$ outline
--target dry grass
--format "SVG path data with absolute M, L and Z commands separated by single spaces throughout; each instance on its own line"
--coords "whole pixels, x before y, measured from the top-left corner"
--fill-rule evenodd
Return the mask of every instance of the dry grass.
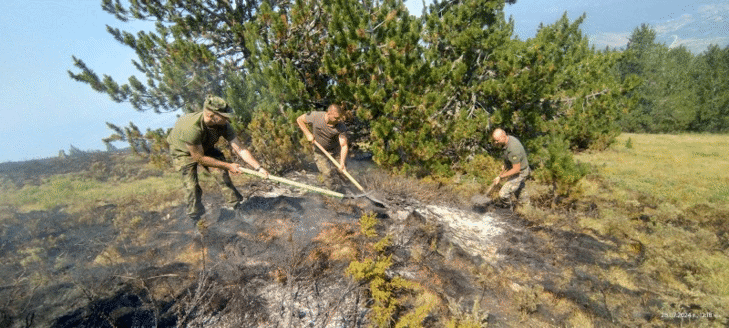
M 618 143 L 606 152 L 579 154 L 576 159 L 593 165 L 595 172 L 582 183 L 584 200 L 598 203 L 598 216 L 578 218 L 580 227 L 597 234 L 609 236 L 619 241 L 623 254 L 615 254 L 618 258 L 623 255 L 630 258 L 643 254 L 644 259 L 634 271 L 611 267 L 604 276 L 607 281 L 630 290 L 648 290 L 682 306 L 690 304 L 708 313 L 729 313 L 729 269 L 729 226 L 725 223 L 729 214 L 729 159 L 725 154 L 729 153 L 729 137 L 722 135 L 700 135 L 694 134 L 670 135 L 623 134 L 618 139 Z
M 324 257 L 337 261 L 338 260 L 351 261 L 356 259 L 359 254 L 358 247 L 356 241 L 361 235 L 354 225 L 338 224 L 337 225 L 326 223 L 324 229 L 312 240 L 320 244 L 314 251 L 321 252 Z M 318 256 L 318 254 L 313 255 Z
M 647 297 L 662 299 L 666 308 L 653 311 L 671 311 L 669 304 L 699 306 L 697 311 L 721 315 L 729 312 L 729 262 L 728 237 L 729 173 L 717 168 L 727 167 L 729 160 L 715 154 L 729 154 L 729 142 L 726 137 L 707 135 L 661 136 L 627 134 L 621 136 L 616 146 L 602 153 L 580 154 L 576 159 L 592 164 L 596 170 L 582 182 L 581 202 L 569 213 L 535 205 L 520 209 L 523 218 L 541 229 L 532 235 L 545 242 L 539 246 L 547 253 L 554 254 L 555 262 L 569 261 L 572 249 L 555 237 L 566 231 L 594 236 L 613 247 L 608 251 L 595 251 L 596 257 L 606 266 L 582 264 L 577 272 L 568 262 L 556 264 L 561 271 L 550 291 L 541 289 L 534 272 L 519 266 L 508 266 L 498 269 L 488 266 L 475 270 L 484 289 L 498 293 L 508 291 L 502 297 L 526 318 L 534 317 L 542 306 L 559 315 L 562 326 L 589 327 L 605 319 L 587 309 L 583 312 L 584 303 L 555 292 L 570 291 L 571 284 L 582 282 L 586 286 L 611 286 L 607 290 L 584 292 L 584 300 L 625 316 L 619 322 L 630 326 L 637 297 L 628 294 L 650 291 Z M 124 239 L 132 246 L 150 237 L 139 232 L 145 228 L 138 208 L 165 208 L 181 200 L 179 176 L 174 171 L 142 176 L 115 176 L 112 172 L 130 172 L 123 168 L 98 166 L 96 170 L 110 173 L 111 177 L 100 174 L 67 174 L 47 177 L 43 184 L 27 184 L 19 188 L 9 183 L 0 185 L 0 206 L 23 212 L 60 206 L 70 213 L 83 213 L 106 204 L 117 204 L 112 221 L 119 240 Z M 368 190 L 382 190 L 404 202 L 414 198 L 426 203 L 459 203 L 459 194 L 478 189 L 479 183 L 463 179 L 459 182 L 414 180 L 373 170 L 357 175 Z M 324 229 L 315 239 L 318 244 L 305 258 L 307 264 L 331 261 L 351 261 L 361 253 L 357 226 L 333 225 Z M 57 242 L 49 239 L 19 250 L 23 263 L 31 269 L 45 260 L 43 250 Z M 237 235 L 260 241 L 285 240 L 291 233 L 286 222 L 276 222 L 277 229 L 265 229 L 255 236 L 240 231 Z M 95 257 L 94 266 L 105 267 L 127 262 L 117 244 L 110 244 Z M 188 263 L 199 270 L 201 249 L 196 243 L 179 250 L 174 261 Z M 422 268 L 415 272 L 419 283 L 430 288 L 442 289 L 447 282 L 433 272 Z M 416 306 L 427 305 L 428 312 L 438 305 L 430 290 L 422 289 L 407 299 Z M 462 314 L 462 322 L 483 323 L 483 311 L 475 309 Z M 427 262 L 426 248 L 413 248 L 410 254 L 412 263 Z M 286 270 L 278 268 L 271 277 L 282 283 L 288 278 Z M 202 176 L 203 190 L 213 189 L 213 178 Z M 236 186 L 248 182 L 251 178 L 241 175 L 232 177 Z M 468 264 L 447 261 L 447 267 L 466 269 Z M 541 187 L 532 181 L 533 196 L 538 196 Z M 538 321 L 532 318 L 515 324 L 529 325 Z M 727 323 L 724 319 L 715 322 L 701 321 L 702 324 Z M 63 266 L 64 258 L 59 258 L 57 265 Z M 629 138 L 633 148 L 625 148 Z M 668 324 L 657 319 L 657 326 Z
M 419 200 L 419 201 L 432 204 L 457 204 L 461 202 L 462 196 L 458 194 L 462 187 L 453 185 L 451 181 L 438 181 L 426 179 L 420 180 L 408 177 L 386 173 L 379 169 L 375 169 L 371 168 L 358 174 L 361 183 L 366 190 L 375 192 L 379 191 L 386 192 L 394 197 L 410 198 Z
M 729 137 L 722 135 L 702 135 L 694 134 L 668 135 L 622 134 L 615 145 L 610 150 L 596 153 L 585 153 L 578 155 L 575 159 L 595 165 L 596 173 L 604 177 L 618 188 L 626 191 L 651 195 L 656 198 L 677 205 L 683 209 L 702 203 L 729 204 L 729 161 Z M 629 139 L 633 148 L 626 148 Z
M 148 177 L 144 179 L 123 181 L 103 181 L 93 178 L 86 177 L 79 174 L 67 174 L 49 177 L 41 185 L 26 185 L 21 188 L 13 188 L 5 185 L 1 193 L 0 206 L 14 206 L 18 212 L 25 212 L 37 210 L 47 210 L 57 207 L 64 207 L 68 213 L 80 213 L 101 205 L 112 203 L 119 203 L 132 198 L 157 199 L 163 199 L 170 194 L 178 194 L 180 187 L 179 177 L 172 173 L 165 173 L 159 176 Z
M 89 164 L 86 170 L 62 174 L 36 173 L 37 182 L 27 181 L 22 183 L 0 176 L 0 208 L 11 208 L 18 212 L 40 211 L 61 207 L 68 213 L 73 214 L 91 212 L 94 208 L 110 204 L 127 205 L 138 203 L 143 204 L 145 209 L 153 211 L 180 205 L 182 198 L 182 183 L 178 172 L 171 169 L 161 170 L 149 164 L 141 163 L 137 157 L 130 155 L 115 160 L 99 161 Z M 213 189 L 216 183 L 212 176 L 204 172 L 200 176 L 200 183 L 204 190 Z M 232 176 L 233 181 L 237 186 L 249 182 L 252 178 L 242 174 Z

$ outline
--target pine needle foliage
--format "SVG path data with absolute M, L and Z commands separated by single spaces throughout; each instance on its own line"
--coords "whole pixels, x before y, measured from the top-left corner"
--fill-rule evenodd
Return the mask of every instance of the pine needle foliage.
M 198 1 L 138 1 L 102 0 L 102 7 L 121 21 L 135 19 L 156 21 L 155 30 L 133 34 L 108 27 L 113 38 L 138 52 L 135 64 L 146 82 L 132 75 L 127 84 L 119 84 L 107 75 L 101 78 L 79 58 L 73 58 L 79 73 L 69 72 L 70 77 L 110 96 L 113 101 L 131 103 L 137 110 L 198 111 L 205 94 L 223 95 L 236 112 L 235 126 L 250 138 L 252 150 L 264 157 L 266 165 L 280 171 L 296 165 L 305 144 L 294 119 L 303 113 L 326 108 L 330 104 L 341 104 L 345 110 L 352 144 L 364 146 L 378 164 L 391 170 L 419 176 L 447 176 L 486 171 L 474 157 L 495 152 L 489 137 L 496 125 L 521 138 L 532 155 L 557 136 L 567 141 L 568 149 L 602 149 L 612 143 L 619 129 L 615 122 L 634 83 L 621 80 L 614 70 L 619 53 L 592 49 L 580 29 L 584 16 L 570 23 L 566 15 L 552 25 L 542 26 L 535 37 L 524 42 L 513 37 L 513 21 L 506 21 L 503 7 L 515 1 L 493 0 L 461 0 L 433 3 L 418 17 L 411 15 L 401 0 L 372 0 Z
M 566 197 L 575 192 L 579 182 L 589 172 L 589 168 L 586 164 L 582 164 L 575 161 L 572 154 L 569 149 L 569 144 L 564 138 L 557 136 L 546 140 L 545 145 L 533 156 L 539 168 L 534 174 L 537 180 L 548 185 L 552 185 L 552 192 L 553 196 Z
M 127 142 L 133 154 L 140 157 L 147 158 L 151 164 L 160 169 L 171 167 L 172 160 L 169 151 L 169 145 L 166 138 L 170 131 L 161 129 L 153 130 L 149 129 L 143 134 L 133 122 L 130 122 L 128 127 L 123 128 L 107 122 L 107 126 L 114 132 L 109 137 L 102 139 L 109 149 L 114 149 L 113 142 L 122 141 Z
M 117 0 L 102 0 L 101 7 L 120 21 L 143 20 L 156 22 L 154 31 L 140 31 L 136 35 L 107 25 L 107 30 L 116 41 L 135 50 L 138 59 L 132 62 L 146 80 L 131 76 L 126 84 L 120 84 L 107 74 L 101 78 L 79 58 L 73 57 L 74 65 L 80 73 L 68 72 L 72 79 L 87 84 L 97 91 L 108 94 L 114 102 L 129 102 L 137 110 L 152 110 L 156 112 L 182 110 L 190 112 L 200 109 L 205 96 L 209 94 L 222 94 L 225 88 L 228 75 L 241 69 L 248 55 L 242 24 L 252 18 L 258 7 L 259 1 L 193 1 L 161 0 L 124 2 Z
M 629 104 L 619 122 L 623 130 L 629 132 L 672 133 L 684 131 L 703 132 L 729 132 L 729 122 L 726 118 L 729 113 L 728 83 L 729 79 L 729 46 L 722 49 L 716 45 L 710 45 L 702 54 L 694 55 L 683 46 L 667 45 L 657 42 L 655 29 L 643 23 L 640 27 L 636 27 L 629 38 L 629 42 L 618 63 L 616 74 L 624 81 L 635 85 L 634 89 L 628 93 Z

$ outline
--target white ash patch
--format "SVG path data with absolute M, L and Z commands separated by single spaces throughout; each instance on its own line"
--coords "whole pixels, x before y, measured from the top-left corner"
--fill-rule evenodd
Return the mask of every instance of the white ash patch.
M 423 208 L 415 209 L 419 214 L 427 218 L 444 224 L 445 229 L 448 239 L 459 245 L 465 251 L 475 256 L 480 256 L 487 260 L 492 261 L 498 259 L 497 250 L 495 243 L 497 237 L 503 234 L 506 231 L 501 227 L 504 223 L 488 213 L 480 214 L 442 206 L 428 205 Z
M 278 284 L 270 284 L 261 290 L 261 296 L 267 300 L 269 317 L 271 326 L 288 327 L 307 327 L 336 328 L 353 327 L 355 322 L 362 324 L 368 323 L 365 317 L 368 311 L 363 303 L 363 298 L 357 297 L 356 284 L 351 282 L 347 283 L 345 278 L 336 281 L 322 282 L 297 282 L 292 285 L 283 286 Z

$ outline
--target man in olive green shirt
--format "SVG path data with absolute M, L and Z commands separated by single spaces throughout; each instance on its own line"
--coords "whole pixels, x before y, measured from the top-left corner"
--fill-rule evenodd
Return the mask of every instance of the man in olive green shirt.
M 504 164 L 501 171 L 498 176 L 494 179 L 493 183 L 497 184 L 503 179 L 507 180 L 499 191 L 499 198 L 495 203 L 505 205 L 511 204 L 512 195 L 516 197 L 519 203 L 525 204 L 530 202 L 525 190 L 525 182 L 530 173 L 530 168 L 528 163 L 526 151 L 521 143 L 516 137 L 506 134 L 504 130 L 498 128 L 493 132 L 492 136 L 496 144 L 504 146 Z
M 348 142 L 346 132 L 346 127 L 342 121 L 343 115 L 341 108 L 337 105 L 333 104 L 328 107 L 327 112 L 321 111 L 315 111 L 299 116 L 296 121 L 299 127 L 305 135 L 308 141 L 312 143 L 317 142 L 328 152 L 335 158 L 339 154 L 339 164 L 342 172 L 346 172 L 346 160 L 348 153 Z M 314 158 L 318 169 L 322 175 L 327 188 L 332 189 L 337 185 L 342 185 L 341 180 L 331 162 L 319 148 L 314 146 Z M 311 124 L 313 132 L 309 130 L 308 124 Z
M 238 174 L 241 167 L 239 164 L 227 162 L 223 153 L 214 146 L 221 136 L 228 141 L 233 151 L 252 167 L 263 177 L 267 177 L 268 173 L 251 154 L 247 149 L 242 146 L 229 122 L 232 114 L 228 105 L 222 98 L 214 96 L 208 96 L 204 103 L 202 111 L 183 115 L 177 121 L 167 138 L 176 168 L 181 172 L 187 200 L 187 208 L 186 215 L 196 222 L 206 212 L 202 202 L 202 191 L 198 179 L 198 166 L 209 172 L 211 167 L 215 171 L 213 175 L 221 188 L 226 201 L 230 207 L 235 208 L 243 198 L 231 181 L 229 173 Z

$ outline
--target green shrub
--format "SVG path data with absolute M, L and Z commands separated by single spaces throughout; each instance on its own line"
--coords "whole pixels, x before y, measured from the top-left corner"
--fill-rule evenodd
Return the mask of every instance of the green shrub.
M 106 124 L 114 133 L 108 137 L 101 140 L 106 144 L 108 149 L 114 149 L 112 142 L 121 141 L 127 141 L 133 154 L 147 159 L 151 164 L 160 169 L 169 168 L 173 165 L 169 151 L 169 145 L 166 139 L 171 129 L 166 130 L 160 129 L 153 130 L 149 129 L 144 135 L 134 123 L 130 122 L 128 127 L 123 129 L 111 123 Z
M 164 131 L 163 129 L 151 130 L 149 128 L 145 134 L 150 152 L 148 154 L 148 158 L 150 163 L 157 168 L 162 169 L 172 167 L 172 159 L 169 152 L 169 144 L 167 141 L 167 137 L 171 130 Z
M 371 250 L 361 261 L 352 261 L 346 270 L 346 274 L 357 280 L 368 283 L 370 296 L 372 301 L 370 317 L 374 327 L 392 327 L 394 322 L 394 327 L 420 327 L 423 319 L 435 308 L 438 303 L 435 296 L 423 290 L 418 284 L 399 277 L 388 277 L 386 272 L 392 265 L 392 256 L 387 253 L 392 241 L 392 237 L 388 235 L 376 242 L 372 239 L 377 236 L 374 226 L 378 223 L 374 214 L 365 214 L 360 219 L 362 232 L 369 240 L 364 248 Z M 406 305 L 399 295 L 416 294 L 416 305 L 410 310 L 406 312 Z
M 395 293 L 411 286 L 409 282 L 399 277 L 387 278 L 386 271 L 392 264 L 391 256 L 386 256 L 379 254 L 372 258 L 367 258 L 362 261 L 352 261 L 346 271 L 346 273 L 357 280 L 369 282 L 369 289 L 370 295 L 373 300 L 371 316 L 371 320 L 376 327 L 389 327 L 399 309 L 400 303 Z
M 496 174 L 500 171 L 501 166 L 503 163 L 493 157 L 486 154 L 477 154 L 469 161 L 463 165 L 463 170 L 469 175 L 477 178 L 479 182 L 489 181 L 494 178 Z
M 535 178 L 541 182 L 552 186 L 552 191 L 554 196 L 568 196 L 575 191 L 577 191 L 579 181 L 588 174 L 588 166 L 575 161 L 572 153 L 569 148 L 569 143 L 560 136 L 554 135 L 541 139 L 542 147 L 539 147 L 530 165 L 536 167 L 534 174 Z
M 295 136 L 300 136 L 301 134 L 295 133 L 298 129 L 295 125 L 294 112 L 282 113 L 274 113 L 264 110 L 260 110 L 253 113 L 251 121 L 246 130 L 251 137 L 250 144 L 250 148 L 253 156 L 261 162 L 271 173 L 281 172 L 296 166 L 299 162 L 297 154 L 301 153 L 299 146 L 295 146 Z
M 368 237 L 376 237 L 377 235 L 375 228 L 375 226 L 378 222 L 377 218 L 375 213 L 370 212 L 363 215 L 359 220 L 362 234 Z

